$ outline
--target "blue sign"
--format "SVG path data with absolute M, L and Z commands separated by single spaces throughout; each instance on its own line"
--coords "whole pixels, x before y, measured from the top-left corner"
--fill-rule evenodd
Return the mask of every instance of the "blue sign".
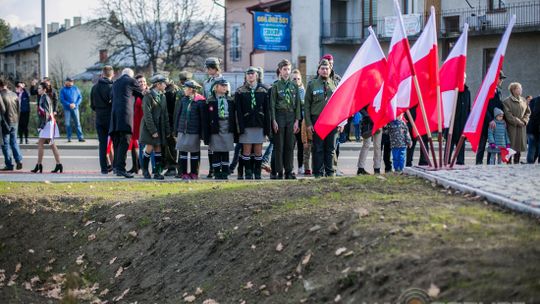
M 290 14 L 286 13 L 253 12 L 254 14 L 254 49 L 270 51 L 284 51 L 282 52 L 290 51 L 291 47 L 291 37 L 290 18 Z

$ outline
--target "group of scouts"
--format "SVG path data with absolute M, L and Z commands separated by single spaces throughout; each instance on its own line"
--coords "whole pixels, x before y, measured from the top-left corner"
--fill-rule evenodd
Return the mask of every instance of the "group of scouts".
M 155 165 L 152 173 L 154 179 L 163 179 L 162 170 L 162 147 L 168 149 L 169 155 L 177 155 L 177 161 L 168 162 L 170 171 L 183 180 L 195 180 L 199 178 L 199 168 L 201 156 L 201 141 L 208 145 L 208 156 L 210 165 L 208 178 L 227 179 L 231 173 L 229 153 L 235 150 L 235 144 L 241 145 L 239 159 L 239 179 L 262 179 L 263 144 L 268 138 L 274 145 L 271 169 L 273 179 L 296 179 L 293 169 L 293 157 L 296 135 L 302 128 L 312 137 L 313 173 L 314 177 L 334 176 L 335 148 L 338 132 L 342 132 L 342 127 L 338 127 L 324 139 L 319 138 L 313 131 L 313 127 L 327 102 L 338 84 L 339 78 L 332 71 L 332 62 L 323 58 L 318 67 L 317 76 L 308 83 L 305 93 L 290 79 L 292 64 L 286 59 L 279 62 L 276 72 L 279 78 L 271 86 L 262 83 L 263 73 L 261 68 L 249 67 L 245 72 L 245 83 L 232 94 L 229 83 L 221 74 L 219 58 L 209 58 L 204 62 L 209 78 L 201 85 L 191 78 L 191 73 L 181 72 L 179 86 L 170 83 L 166 77 L 158 74 L 151 78 L 152 88 L 145 93 L 143 100 L 143 117 L 140 129 L 140 144 L 145 146 L 143 159 L 141 161 L 144 178 L 153 178 L 149 171 L 150 155 L 155 155 Z M 172 95 L 174 99 L 174 110 L 167 109 L 167 99 Z

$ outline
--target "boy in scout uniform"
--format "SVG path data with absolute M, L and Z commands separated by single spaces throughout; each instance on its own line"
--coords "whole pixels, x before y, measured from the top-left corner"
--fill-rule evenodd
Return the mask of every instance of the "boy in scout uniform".
M 313 157 L 313 173 L 316 178 L 324 176 L 335 176 L 335 172 L 333 163 L 335 150 L 335 145 L 338 133 L 337 131 L 341 132 L 342 126 L 341 126 L 329 133 L 325 139 L 321 139 L 314 131 L 314 126 L 316 122 L 335 89 L 336 85 L 330 75 L 331 69 L 330 63 L 324 58 L 319 65 L 317 73 L 319 76 L 309 82 L 306 90 L 305 101 L 305 122 L 309 132 L 313 135 L 312 153 Z
M 278 65 L 279 80 L 275 82 L 271 89 L 270 101 L 271 105 L 271 115 L 272 127 L 274 135 L 274 142 L 275 164 L 277 174 L 276 179 L 283 179 L 283 169 L 285 169 L 285 179 L 296 179 L 293 173 L 293 158 L 295 138 L 294 134 L 299 131 L 299 121 L 301 117 L 301 100 L 297 85 L 290 80 L 291 64 L 288 60 L 284 59 Z

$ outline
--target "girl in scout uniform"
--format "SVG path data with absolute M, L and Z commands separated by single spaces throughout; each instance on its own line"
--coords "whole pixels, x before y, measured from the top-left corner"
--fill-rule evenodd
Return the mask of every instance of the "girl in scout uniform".
M 162 161 L 161 146 L 167 144 L 167 139 L 171 134 L 168 118 L 167 106 L 164 93 L 167 84 L 167 79 L 163 76 L 158 74 L 151 78 L 152 87 L 144 97 L 142 103 L 143 117 L 140 128 L 140 143 L 145 145 L 142 164 L 143 175 L 146 180 L 151 178 L 148 168 L 150 160 L 151 154 L 153 151 L 156 163 L 153 174 L 154 179 L 164 180 L 164 176 L 161 174 L 162 168 Z
M 229 84 L 225 79 L 220 79 L 215 82 L 212 95 L 207 102 L 208 120 L 207 129 L 208 127 L 208 135 L 205 140 L 209 145 L 209 150 L 213 151 L 212 162 L 212 166 L 214 173 L 215 179 L 228 179 L 229 171 L 229 152 L 234 150 L 235 135 L 237 134 L 236 130 L 235 107 L 233 98 L 229 96 L 228 92 Z
M 200 162 L 200 142 L 204 135 L 205 128 L 207 117 L 206 111 L 205 98 L 196 91 L 202 87 L 198 83 L 193 80 L 189 80 L 184 83 L 184 95 L 178 104 L 176 123 L 175 130 L 177 133 L 177 143 L 176 148 L 179 152 L 178 161 L 178 173 L 176 177 L 185 180 L 194 180 L 198 179 L 199 166 Z M 190 172 L 188 175 L 188 159 L 190 159 Z M 190 158 L 187 157 L 189 152 Z
M 270 130 L 270 121 L 269 98 L 268 89 L 260 83 L 259 78 L 258 69 L 254 67 L 250 67 L 246 72 L 246 82 L 242 87 L 238 88 L 235 94 L 235 99 L 237 123 L 239 135 L 239 143 L 242 144 L 243 150 L 239 160 L 240 164 L 244 166 L 245 174 L 245 179 L 261 179 L 262 151 L 262 145 L 267 135 L 268 137 Z M 251 155 L 253 150 L 254 156 Z

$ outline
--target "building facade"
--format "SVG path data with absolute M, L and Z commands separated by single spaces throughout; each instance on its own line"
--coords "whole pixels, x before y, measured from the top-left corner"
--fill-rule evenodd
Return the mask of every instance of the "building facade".
M 101 22 L 96 20 L 81 24 L 80 18 L 74 17 L 74 26 L 72 26 L 66 21 L 65 27 L 60 27 L 58 23 L 52 23 L 49 27 L 48 42 L 49 70 L 50 76 L 61 79 L 68 76 L 72 76 L 84 72 L 88 67 L 93 65 L 100 60 L 100 56 L 107 47 L 100 45 L 100 28 L 105 25 Z M 40 54 L 41 33 L 37 33 L 23 39 L 10 44 L 0 50 L 0 72 L 3 76 L 13 80 L 29 80 L 35 78 L 39 78 L 40 72 L 39 58 Z

